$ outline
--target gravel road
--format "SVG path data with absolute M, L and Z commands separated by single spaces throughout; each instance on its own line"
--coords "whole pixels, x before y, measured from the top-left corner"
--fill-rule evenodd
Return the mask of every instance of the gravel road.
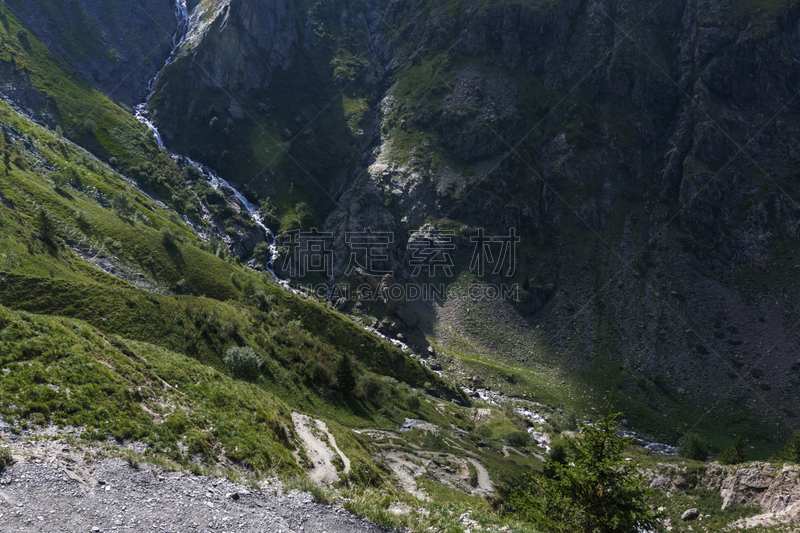
M 0 532 L 100 532 L 123 531 L 152 532 L 192 532 L 196 531 L 293 533 L 308 532 L 322 533 L 381 532 L 385 530 L 338 507 L 315 503 L 309 494 L 296 491 L 283 495 L 278 484 L 264 486 L 260 491 L 219 478 L 196 476 L 186 472 L 166 472 L 144 462 L 138 470 L 119 458 L 87 458 L 82 451 L 51 442 L 23 442 L 12 446 L 16 461 L 0 474 Z

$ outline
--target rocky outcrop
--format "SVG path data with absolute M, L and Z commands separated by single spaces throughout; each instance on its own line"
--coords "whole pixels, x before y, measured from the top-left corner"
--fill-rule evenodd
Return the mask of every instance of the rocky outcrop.
M 743 466 L 724 466 L 714 463 L 709 465 L 699 472 L 677 467 L 676 465 L 660 464 L 645 473 L 650 487 L 667 492 L 679 491 L 696 487 L 719 492 L 723 502 L 720 510 L 736 506 L 759 505 L 761 514 L 737 521 L 732 525 L 747 529 L 760 526 L 765 527 L 800 523 L 800 466 L 792 464 L 775 464 L 756 462 Z M 694 508 L 684 512 L 683 520 L 691 520 L 699 515 Z
M 225 0 L 214 4 L 211 12 L 204 10 L 196 10 L 191 17 L 189 33 L 177 52 L 178 57 L 184 54 L 191 55 L 190 72 L 184 72 L 197 80 L 203 80 L 199 85 L 222 88 L 240 94 L 267 87 L 276 68 L 289 68 L 292 46 L 296 43 L 299 20 L 291 11 L 291 7 L 286 0 Z
M 700 479 L 700 484 L 704 489 L 719 490 L 723 499 L 722 510 L 732 506 L 756 504 L 760 505 L 763 513 L 782 513 L 800 501 L 800 466 L 787 464 L 779 465 L 756 462 L 744 467 L 727 467 L 714 464 L 709 465 L 705 473 Z

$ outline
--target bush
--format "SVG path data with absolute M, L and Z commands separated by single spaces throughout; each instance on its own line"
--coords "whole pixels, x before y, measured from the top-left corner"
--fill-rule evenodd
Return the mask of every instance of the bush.
M 745 442 L 742 435 L 738 435 L 734 439 L 731 446 L 720 454 L 717 459 L 720 464 L 725 465 L 731 465 L 743 463 L 746 461 L 745 446 Z
M 255 247 L 253 252 L 253 256 L 256 261 L 261 264 L 267 265 L 272 258 L 272 256 L 269 244 L 265 242 L 259 242 Z
M 800 463 L 800 431 L 796 431 L 789 439 L 785 447 L 782 451 L 779 457 L 784 461 L 796 463 Z
M 424 448 L 434 450 L 440 450 L 445 448 L 445 444 L 443 436 L 439 432 L 435 431 L 426 431 L 422 443 Z
M 687 433 L 678 441 L 677 451 L 678 455 L 692 460 L 705 461 L 708 456 L 708 450 L 706 445 L 700 436 L 694 433 Z
M 12 454 L 8 447 L 0 447 L 0 473 L 9 465 L 13 462 Z
M 419 411 L 421 407 L 421 401 L 417 394 L 412 394 L 407 397 L 406 401 L 406 405 L 409 410 L 415 412 Z
M 358 380 L 357 389 L 358 395 L 362 398 L 367 399 L 376 403 L 383 403 L 385 399 L 383 384 L 380 379 L 372 375 L 362 375 Z
M 225 364 L 231 371 L 234 376 L 241 379 L 254 380 L 260 375 L 261 360 L 249 345 L 244 347 L 231 347 L 226 351 L 223 359 Z
M 509 445 L 516 447 L 520 447 L 524 448 L 529 446 L 531 443 L 531 437 L 527 432 L 523 431 L 516 431 L 506 435 L 505 438 Z
M 111 206 L 113 211 L 121 218 L 129 218 L 133 213 L 133 205 L 128 195 L 123 192 L 119 192 L 112 195 Z

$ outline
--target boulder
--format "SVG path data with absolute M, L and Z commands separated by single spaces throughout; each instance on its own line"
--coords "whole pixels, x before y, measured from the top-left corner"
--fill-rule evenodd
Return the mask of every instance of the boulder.
M 408 327 L 415 327 L 418 323 L 418 318 L 415 312 L 409 308 L 405 306 L 400 306 L 396 311 L 396 316 Z
M 695 519 L 698 518 L 699 514 L 699 510 L 696 508 L 691 508 L 687 510 L 681 515 L 681 519 L 684 521 L 690 521 Z

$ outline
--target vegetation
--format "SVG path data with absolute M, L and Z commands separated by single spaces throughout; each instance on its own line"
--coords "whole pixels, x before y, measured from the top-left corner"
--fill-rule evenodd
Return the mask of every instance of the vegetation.
M 784 448 L 780 453 L 779 458 L 785 461 L 796 463 L 800 463 L 800 431 L 797 431 L 790 437 Z
M 616 435 L 620 425 L 616 420 L 618 415 L 609 410 L 607 415 L 592 425 L 587 425 L 582 428 L 580 437 L 567 441 L 569 464 L 552 458 L 549 464 L 549 476 L 527 474 L 525 485 L 512 494 L 511 503 L 516 512 L 546 531 L 559 532 L 626 532 L 658 528 L 657 516 L 650 508 L 652 492 L 646 488 L 643 477 L 636 470 L 636 465 L 624 462 L 622 452 L 631 440 Z
M 723 465 L 732 465 L 744 463 L 746 461 L 745 442 L 743 435 L 737 435 L 734 439 L 730 447 L 722 451 L 717 458 L 718 462 Z
M 708 457 L 708 449 L 703 439 L 695 433 L 687 433 L 679 440 L 677 448 L 677 452 L 680 456 L 697 461 L 705 461 Z
M 7 466 L 11 464 L 13 460 L 10 449 L 4 446 L 0 446 L 0 472 L 2 472 Z

